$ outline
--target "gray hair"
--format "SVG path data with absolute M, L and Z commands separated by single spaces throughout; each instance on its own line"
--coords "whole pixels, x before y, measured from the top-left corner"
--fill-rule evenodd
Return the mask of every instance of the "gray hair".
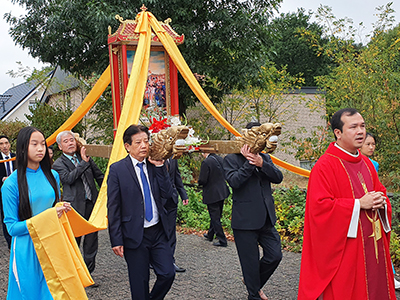
M 74 133 L 72 131 L 68 130 L 67 131 L 63 131 L 58 134 L 56 138 L 56 141 L 58 145 L 61 145 L 61 140 L 64 135 L 69 134 L 73 136 L 74 137 L 75 137 Z

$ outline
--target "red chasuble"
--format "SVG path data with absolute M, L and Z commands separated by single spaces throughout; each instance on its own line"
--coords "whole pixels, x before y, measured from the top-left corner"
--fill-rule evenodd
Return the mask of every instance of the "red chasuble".
M 383 208 L 377 212 L 360 209 L 356 239 L 347 237 L 353 211 L 355 199 L 359 199 L 368 191 L 382 191 L 386 196 L 386 190 L 379 180 L 376 172 L 370 160 L 361 154 L 356 157 L 351 156 L 331 143 L 324 155 L 318 160 L 310 175 L 307 194 L 305 217 L 303 247 L 298 295 L 298 300 L 315 300 L 319 298 L 325 300 L 375 300 L 396 299 L 389 249 L 390 234 L 385 232 L 384 227 L 389 231 L 391 219 L 391 207 L 387 198 L 387 212 Z

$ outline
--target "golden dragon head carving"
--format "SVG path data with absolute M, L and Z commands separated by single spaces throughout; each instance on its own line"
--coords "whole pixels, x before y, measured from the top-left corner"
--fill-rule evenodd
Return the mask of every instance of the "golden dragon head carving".
M 271 153 L 276 149 L 277 145 L 278 137 L 281 133 L 281 123 L 265 123 L 259 126 L 255 126 L 250 129 L 243 129 L 242 133 L 244 134 L 241 137 L 237 137 L 236 140 L 240 142 L 242 147 L 245 144 L 249 145 L 251 152 L 255 154 L 265 150 L 266 153 Z
M 164 129 L 157 133 L 152 135 L 149 155 L 152 159 L 157 160 L 165 160 L 172 156 L 181 156 L 183 152 L 181 152 L 187 148 L 184 146 L 179 146 L 175 144 L 178 139 L 185 139 L 189 132 L 189 128 L 180 124 L 179 126 L 174 126 Z

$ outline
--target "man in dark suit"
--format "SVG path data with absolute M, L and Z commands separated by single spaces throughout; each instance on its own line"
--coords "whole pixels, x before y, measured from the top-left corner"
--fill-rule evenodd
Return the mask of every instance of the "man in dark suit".
M 198 180 L 198 184 L 202 186 L 203 192 L 203 203 L 207 205 L 210 217 L 210 226 L 208 232 L 204 236 L 207 240 L 212 241 L 215 235 L 218 241 L 213 243 L 214 246 L 218 246 L 227 247 L 227 240 L 221 224 L 221 219 L 223 210 L 224 200 L 229 196 L 230 192 L 225 180 L 225 176 L 223 166 L 223 159 L 219 156 L 213 153 L 210 154 L 206 153 L 201 153 L 205 158 L 201 165 L 200 172 Z
M 262 290 L 262 288 L 278 266 L 282 258 L 280 238 L 278 233 L 274 226 L 276 221 L 274 201 L 271 190 L 271 183 L 277 184 L 281 182 L 283 178 L 281 171 L 274 165 L 268 154 L 259 153 L 255 154 L 251 153 L 249 145 L 244 145 L 241 150 L 241 154 L 230 154 L 225 157 L 224 164 L 226 179 L 233 190 L 233 201 L 231 225 L 233 230 L 236 246 L 241 266 L 245 284 L 248 291 L 248 299 L 267 299 Z M 252 122 L 245 127 L 248 129 L 254 126 L 260 126 L 260 123 Z M 261 259 L 259 257 L 259 245 L 263 248 L 263 255 Z
M 0 135 L 0 147 L 1 155 L 0 160 L 7 160 L 16 156 L 15 154 L 10 152 L 10 147 L 9 138 L 5 135 Z M 6 162 L 0 164 L 0 190 L 3 184 L 3 183 L 7 178 L 16 168 L 16 164 L 15 160 Z M 2 206 L 1 193 L 0 194 L 0 202 L 1 220 L 3 231 L 4 236 L 6 240 L 9 250 L 11 243 L 11 238 L 4 223 L 4 215 Z
M 54 163 L 52 168 L 59 173 L 60 179 L 63 189 L 63 201 L 70 202 L 73 208 L 87 220 L 89 219 L 98 196 L 98 191 L 95 183 L 95 179 L 100 187 L 104 177 L 104 175 L 91 158 L 87 156 L 85 147 L 81 147 L 80 151 L 77 151 L 77 143 L 73 133 L 70 131 L 63 131 L 57 135 L 56 140 L 60 150 L 64 153 Z M 84 236 L 83 247 L 83 257 L 90 273 L 94 272 L 95 266 L 95 259 L 98 248 L 98 233 L 95 232 Z M 79 246 L 81 240 L 81 236 L 76 239 Z
M 149 151 L 149 133 L 147 127 L 139 125 L 131 125 L 124 132 L 123 139 L 125 148 L 129 154 L 123 159 L 111 165 L 107 182 L 109 232 L 112 248 L 115 254 L 126 259 L 128 269 L 132 299 L 136 300 L 163 299 L 170 289 L 175 277 L 172 252 L 167 239 L 168 229 L 165 206 L 166 200 L 173 196 L 173 188 L 166 167 L 162 161 L 157 161 L 147 158 Z M 153 266 L 157 279 L 150 293 L 149 292 L 149 263 Z
M 183 205 L 188 205 L 188 197 L 182 181 L 181 175 L 179 169 L 177 160 L 168 158 L 165 162 L 171 181 L 173 188 L 173 196 L 166 201 L 165 207 L 167 211 L 167 217 L 169 229 L 168 239 L 169 237 L 169 243 L 171 247 L 173 256 L 174 256 L 176 245 L 176 223 L 178 203 L 179 200 L 178 195 L 181 197 Z M 176 272 L 184 272 L 187 270 L 176 265 L 174 257 L 174 266 Z

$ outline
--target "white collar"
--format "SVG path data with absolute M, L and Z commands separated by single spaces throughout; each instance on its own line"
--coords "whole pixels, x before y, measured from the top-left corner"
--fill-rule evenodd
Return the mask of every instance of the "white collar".
M 133 166 L 137 166 L 138 163 L 142 163 L 139 161 L 131 155 L 129 154 L 130 157 L 133 164 Z M 147 166 L 147 163 L 145 158 L 142 162 Z
M 353 154 L 349 152 L 341 147 L 335 142 L 335 143 L 334 145 L 339 149 L 349 155 L 356 158 L 357 157 L 359 156 L 359 151 L 357 151 L 357 154 Z

